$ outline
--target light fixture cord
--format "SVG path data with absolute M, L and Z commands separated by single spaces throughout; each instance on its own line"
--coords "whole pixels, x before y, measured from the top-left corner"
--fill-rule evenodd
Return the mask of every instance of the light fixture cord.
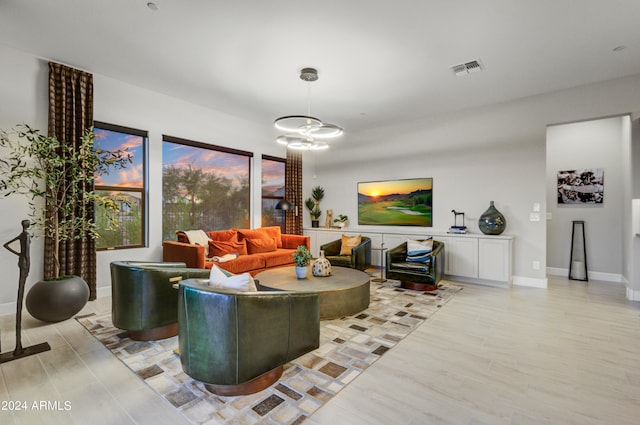
M 307 116 L 311 116 L 310 107 L 310 98 L 311 92 L 310 94 L 311 88 L 311 82 L 307 81 L 307 85 L 308 85 L 307 89 L 308 93 L 307 97 L 308 99 L 307 112 Z

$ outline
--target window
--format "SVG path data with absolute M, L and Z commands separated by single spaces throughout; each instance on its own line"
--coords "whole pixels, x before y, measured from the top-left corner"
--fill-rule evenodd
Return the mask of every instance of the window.
M 118 215 L 119 228 L 110 229 L 104 215 L 104 211 L 100 207 L 96 207 L 96 218 L 97 230 L 100 236 L 96 241 L 96 246 L 98 250 L 140 247 L 146 246 L 146 148 L 149 132 L 100 122 L 94 122 L 94 131 L 96 135 L 95 145 L 107 150 L 122 150 L 127 149 L 131 155 L 132 163 L 122 170 L 115 170 L 101 176 L 96 176 L 95 185 L 96 192 L 102 192 L 117 199 L 120 204 L 120 211 Z
M 286 160 L 284 159 L 263 155 L 262 158 L 262 226 L 268 226 L 279 225 L 284 233 L 284 211 L 275 210 L 275 206 L 279 201 L 284 199 L 285 191 L 285 172 Z
M 250 228 L 250 167 L 253 153 L 181 139 L 163 135 L 163 240 L 175 240 L 175 230 L 184 230 L 201 229 L 206 231 L 233 228 Z

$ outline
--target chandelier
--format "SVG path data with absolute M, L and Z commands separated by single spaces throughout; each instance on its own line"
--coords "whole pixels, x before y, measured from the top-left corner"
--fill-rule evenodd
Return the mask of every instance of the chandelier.
M 276 141 L 281 144 L 293 149 L 304 150 L 319 150 L 326 149 L 330 146 L 323 140 L 337 137 L 343 134 L 343 129 L 336 125 L 323 122 L 310 114 L 310 83 L 318 79 L 317 69 L 312 68 L 305 68 L 301 70 L 300 79 L 309 83 L 308 87 L 307 106 L 307 115 L 290 115 L 277 118 L 274 123 L 276 128 L 287 133 L 277 137 Z

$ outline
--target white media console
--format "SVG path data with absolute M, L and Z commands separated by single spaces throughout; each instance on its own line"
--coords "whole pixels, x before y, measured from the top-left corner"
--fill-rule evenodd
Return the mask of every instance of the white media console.
M 513 236 L 505 235 L 494 236 L 479 234 L 468 234 L 460 235 L 437 231 L 413 232 L 393 232 L 350 229 L 318 228 L 304 228 L 304 234 L 311 237 L 311 251 L 314 256 L 318 256 L 321 245 L 340 238 L 343 233 L 347 235 L 362 235 L 372 239 L 372 263 L 376 266 L 381 266 L 381 248 L 390 249 L 402 243 L 408 239 L 418 239 L 431 236 L 436 240 L 443 242 L 445 247 L 445 276 L 449 279 L 456 281 L 506 287 L 511 284 L 512 276 L 512 258 Z

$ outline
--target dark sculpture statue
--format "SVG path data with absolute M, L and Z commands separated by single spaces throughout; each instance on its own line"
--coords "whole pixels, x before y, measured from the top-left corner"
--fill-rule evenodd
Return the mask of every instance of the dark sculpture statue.
M 0 354 L 0 363 L 6 362 L 50 350 L 50 346 L 47 342 L 24 348 L 22 346 L 21 338 L 22 312 L 25 286 L 27 277 L 30 269 L 30 250 L 31 236 L 28 231 L 30 224 L 29 220 L 22 220 L 22 232 L 17 236 L 3 245 L 9 251 L 18 256 L 19 275 L 16 317 L 16 345 L 14 351 Z M 19 241 L 20 245 L 20 251 L 17 251 L 10 246 L 14 241 Z

